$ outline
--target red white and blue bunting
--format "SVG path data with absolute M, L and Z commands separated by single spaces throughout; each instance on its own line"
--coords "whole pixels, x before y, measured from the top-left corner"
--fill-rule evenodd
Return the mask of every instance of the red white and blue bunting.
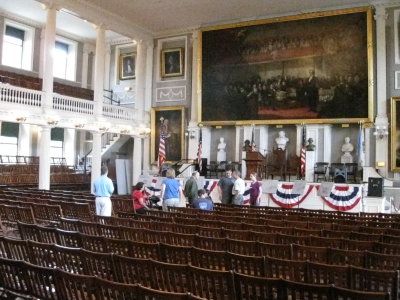
M 361 198 L 361 190 L 359 186 L 343 186 L 337 185 L 333 187 L 329 197 L 321 197 L 326 203 L 330 207 L 340 211 L 346 211 L 350 210 L 356 206 L 360 202 Z
M 301 194 L 293 194 L 292 191 L 294 184 L 292 183 L 281 183 L 283 184 L 278 184 L 277 190 L 275 194 L 270 194 L 270 196 L 273 202 L 282 207 L 287 208 L 291 208 L 297 205 L 298 205 L 305 200 L 310 193 L 312 191 L 313 187 L 312 185 L 306 184 L 306 186 L 303 193 Z

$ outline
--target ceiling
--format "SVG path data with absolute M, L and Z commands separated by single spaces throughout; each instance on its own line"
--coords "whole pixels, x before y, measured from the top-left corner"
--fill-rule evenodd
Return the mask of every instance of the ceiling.
M 360 6 L 379 3 L 374 0 L 308 0 L 304 1 L 292 0 L 113 0 L 52 0 L 58 5 L 64 8 L 57 15 L 57 27 L 60 33 L 65 33 L 82 39 L 95 40 L 96 32 L 91 22 L 84 22 L 84 18 L 97 24 L 102 23 L 107 27 L 106 39 L 114 39 L 124 36 L 134 38 L 138 35 L 151 37 L 177 33 L 190 29 L 224 23 L 231 23 L 287 15 L 292 15 L 317 11 Z M 0 11 L 4 14 L 37 24 L 45 24 L 46 18 L 46 13 L 40 2 L 49 2 L 50 0 L 0 0 Z

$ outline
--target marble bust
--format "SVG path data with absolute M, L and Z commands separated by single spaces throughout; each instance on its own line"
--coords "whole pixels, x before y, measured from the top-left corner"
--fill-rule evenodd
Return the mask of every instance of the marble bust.
M 224 140 L 224 137 L 220 137 L 218 146 L 217 147 L 218 150 L 217 155 L 217 162 L 226 161 L 226 144 Z
M 310 138 L 307 140 L 308 142 L 306 146 L 306 151 L 313 151 L 315 150 L 315 146 L 313 142 L 314 142 L 312 138 Z
M 353 157 L 350 153 L 354 150 L 354 146 L 350 143 L 350 139 L 349 137 L 345 137 L 344 142 L 341 149 L 343 153 L 343 154 L 341 157 L 341 163 L 352 163 L 353 161 Z
M 286 148 L 286 146 L 289 140 L 286 136 L 284 131 L 279 131 L 278 136 L 275 140 L 278 149 L 285 150 Z

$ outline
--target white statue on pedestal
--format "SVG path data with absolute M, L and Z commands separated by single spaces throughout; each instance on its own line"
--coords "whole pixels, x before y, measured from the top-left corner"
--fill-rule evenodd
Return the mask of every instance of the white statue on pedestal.
M 353 161 L 353 157 L 351 154 L 351 153 L 354 149 L 353 145 L 350 143 L 350 139 L 349 137 L 345 137 L 345 142 L 342 146 L 342 152 L 344 152 L 344 153 L 341 157 L 341 163 L 352 163 Z
M 285 150 L 286 148 L 286 144 L 287 144 L 289 140 L 286 136 L 284 131 L 279 131 L 278 136 L 275 140 L 278 149 Z
M 224 137 L 220 137 L 220 141 L 217 147 L 218 150 L 217 155 L 217 161 L 218 163 L 222 161 L 226 161 L 226 153 L 225 149 L 226 147 L 226 143 L 224 141 Z

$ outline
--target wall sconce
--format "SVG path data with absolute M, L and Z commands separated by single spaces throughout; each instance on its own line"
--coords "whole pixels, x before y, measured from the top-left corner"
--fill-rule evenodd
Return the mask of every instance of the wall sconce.
M 185 135 L 185 136 L 191 138 L 189 139 L 194 139 L 196 138 L 195 131 L 193 130 L 186 130 Z
M 20 117 L 16 117 L 16 121 L 19 122 L 25 122 L 27 118 L 28 117 L 22 116 L 18 116 Z
M 99 126 L 98 130 L 102 132 L 107 132 L 109 130 L 109 126 L 108 126 L 104 124 L 103 125 L 99 125 Z
M 140 128 L 139 131 L 139 135 L 144 136 L 148 136 L 146 135 L 150 134 L 151 131 L 150 128 Z
M 47 124 L 50 126 L 56 126 L 58 124 L 58 120 L 47 120 Z
M 375 131 L 373 133 L 374 136 L 380 139 L 384 139 L 383 138 L 388 136 L 389 133 L 388 128 L 386 125 L 375 125 Z
M 80 124 L 75 124 L 75 128 L 80 129 L 84 128 L 85 124 L 79 123 Z

